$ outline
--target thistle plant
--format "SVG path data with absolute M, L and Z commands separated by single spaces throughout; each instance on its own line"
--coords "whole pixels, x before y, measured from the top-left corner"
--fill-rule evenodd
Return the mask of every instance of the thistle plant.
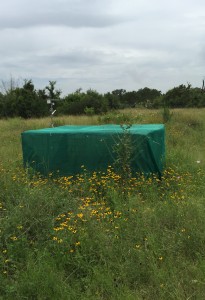
M 113 148 L 113 150 L 115 158 L 114 164 L 114 168 L 119 175 L 121 176 L 121 180 L 123 185 L 126 185 L 127 179 L 128 181 L 131 177 L 132 173 L 131 166 L 133 150 L 132 141 L 130 131 L 130 129 L 132 125 L 128 124 L 129 125 L 120 125 L 122 129 L 122 134 L 118 136 L 118 139 L 115 144 Z

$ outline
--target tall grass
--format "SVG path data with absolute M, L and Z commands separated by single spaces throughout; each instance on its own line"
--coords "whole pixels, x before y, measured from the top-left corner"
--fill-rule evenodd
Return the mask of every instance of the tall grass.
M 0 299 L 126 299 L 130 300 L 143 299 L 204 299 L 205 291 L 205 266 L 204 253 L 205 237 L 204 233 L 205 223 L 205 165 L 204 160 L 205 138 L 205 109 L 172 110 L 172 118 L 166 125 L 166 166 L 161 181 L 154 175 L 150 179 L 140 176 L 133 178 L 128 176 L 126 185 L 122 187 L 120 174 L 116 174 L 110 165 L 106 172 L 89 174 L 84 170 L 76 177 L 44 178 L 37 174 L 31 174 L 22 168 L 22 159 L 20 133 L 24 130 L 49 127 L 49 119 L 21 120 L 22 119 L 0 120 L 0 254 Z M 104 122 L 113 123 L 127 119 L 131 123 L 163 123 L 163 116 L 160 110 L 124 110 L 107 116 L 59 117 L 55 119 L 56 125 L 73 124 L 96 124 Z

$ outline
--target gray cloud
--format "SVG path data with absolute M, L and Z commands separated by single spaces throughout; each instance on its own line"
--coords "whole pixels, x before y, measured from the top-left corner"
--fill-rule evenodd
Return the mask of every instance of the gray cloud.
M 1 57 L 0 66 L 0 79 L 8 78 L 10 74 L 17 78 L 31 78 L 40 86 L 49 80 L 57 80 L 60 88 L 66 92 L 71 92 L 80 87 L 84 89 L 93 88 L 103 92 L 119 88 L 124 88 L 131 91 L 146 86 L 157 88 L 164 91 L 178 84 L 190 82 L 194 85 L 201 85 L 201 81 L 204 76 L 204 64 L 205 8 L 205 3 L 200 0 L 193 1 L 189 0 L 174 0 L 168 3 L 161 0 L 155 0 L 151 2 L 147 0 L 51 0 L 38 0 L 31 2 L 24 0 L 7 0 L 0 5 L 0 36 L 1 42 L 0 53 Z
M 8 18 L 1 17 L 0 22 L 0 28 L 18 28 L 33 27 L 38 26 L 36 27 L 47 26 L 64 26 L 80 28 L 81 27 L 107 27 L 115 25 L 122 22 L 126 22 L 126 19 L 120 18 L 113 16 L 103 15 L 99 13 L 97 14 L 89 14 L 78 13 L 67 11 L 69 12 L 56 12 L 38 13 L 38 12 L 31 16 L 24 14 L 19 14 L 15 16 Z
M 126 17 L 122 16 L 118 16 L 109 12 L 109 6 L 108 2 L 102 5 L 99 1 L 36 1 L 28 5 L 28 1 L 17 1 L 7 0 L 0 14 L 0 28 L 17 28 L 49 26 L 65 26 L 77 28 L 86 27 L 105 27 L 114 25 L 126 21 Z M 11 6 L 14 6 L 12 11 Z

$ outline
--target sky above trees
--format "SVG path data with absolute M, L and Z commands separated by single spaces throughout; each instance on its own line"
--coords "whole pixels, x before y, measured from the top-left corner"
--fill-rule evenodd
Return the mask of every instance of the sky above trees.
M 36 86 L 40 88 L 45 86 L 49 80 L 56 80 L 60 89 L 65 93 L 72 92 L 81 87 L 84 91 L 91 88 L 102 93 L 120 88 L 128 90 L 137 90 L 146 86 L 166 92 L 170 88 L 189 82 L 194 86 L 201 86 L 205 75 L 205 2 L 200 0 L 192 1 L 188 0 L 174 1 L 152 0 L 43 0 L 28 1 L 23 0 L 8 0 L 2 2 L 0 6 L 0 38 L 1 42 L 0 79 L 4 81 L 12 77 L 19 79 L 32 79 Z

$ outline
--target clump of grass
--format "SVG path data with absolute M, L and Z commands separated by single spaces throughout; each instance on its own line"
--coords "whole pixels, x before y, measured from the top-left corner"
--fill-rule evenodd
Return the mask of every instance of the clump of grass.
M 163 121 L 163 123 L 166 123 L 170 121 L 172 117 L 173 113 L 174 112 L 171 112 L 169 107 L 166 105 L 164 105 L 162 113 Z
M 126 110 L 122 112 L 120 111 L 115 111 L 107 113 L 104 115 L 98 117 L 98 120 L 100 124 L 108 124 L 106 123 L 115 124 L 127 124 L 140 123 L 142 120 L 141 116 L 139 113 L 133 114 L 133 115 L 126 112 Z

